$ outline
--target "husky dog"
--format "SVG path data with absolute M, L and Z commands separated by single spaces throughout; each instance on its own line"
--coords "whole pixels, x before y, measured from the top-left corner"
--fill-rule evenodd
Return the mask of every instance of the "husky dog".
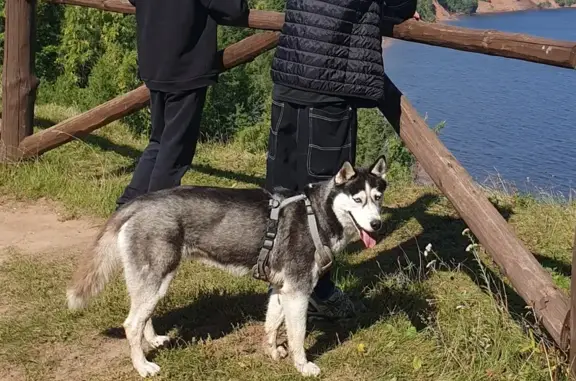
M 142 377 L 156 375 L 161 367 L 145 358 L 142 343 L 143 338 L 155 349 L 169 343 L 169 337 L 157 335 L 152 325 L 151 316 L 159 300 L 164 297 L 180 263 L 186 259 L 192 259 L 233 272 L 238 275 L 247 274 L 256 267 L 270 220 L 270 199 L 286 200 L 286 192 L 268 193 L 259 189 L 238 189 L 180 186 L 143 195 L 114 213 L 100 231 L 93 248 L 80 262 L 67 295 L 69 309 L 82 309 L 90 298 L 101 292 L 116 267 L 122 266 L 131 302 L 129 314 L 123 324 L 130 347 L 133 366 Z M 381 213 L 381 200 L 386 187 L 386 159 L 381 155 L 370 168 L 354 168 L 346 161 L 335 176 L 328 181 L 311 184 L 304 190 L 305 202 L 293 202 L 283 207 L 279 215 L 274 243 L 267 256 L 268 280 L 272 286 L 265 323 L 266 338 L 265 346 L 268 353 L 275 361 L 288 355 L 285 347 L 277 345 L 277 332 L 283 321 L 286 327 L 288 345 L 297 371 L 306 376 L 317 376 L 320 372 L 319 366 L 307 360 L 304 347 L 308 300 L 321 273 L 317 251 L 318 238 L 334 254 L 343 250 L 348 244 L 361 239 L 368 248 L 376 244 L 375 236 L 382 226 Z M 316 240 L 312 234 L 310 215 L 313 215 L 312 224 L 316 224 Z

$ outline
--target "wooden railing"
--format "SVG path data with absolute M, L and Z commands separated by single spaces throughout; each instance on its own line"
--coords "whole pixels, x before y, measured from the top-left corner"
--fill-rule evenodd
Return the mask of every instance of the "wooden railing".
M 379 108 L 420 164 L 450 201 L 474 234 L 503 271 L 519 294 L 533 310 L 540 321 L 560 348 L 564 350 L 571 348 L 571 360 L 573 364 L 576 341 L 576 320 L 570 318 L 570 301 L 567 295 L 556 286 L 549 273 L 545 271 L 528 249 L 514 234 L 507 223 L 456 159 L 443 144 L 397 87 L 387 78 L 386 101 Z M 147 106 L 149 101 L 149 92 L 143 86 L 36 134 L 32 134 L 33 110 L 37 80 L 33 73 L 34 53 L 31 49 L 35 28 L 33 24 L 36 0 L 6 0 L 5 47 L 3 78 L 3 118 L 0 133 L 0 160 L 7 163 L 37 156 Z M 392 38 L 465 51 L 504 57 L 572 69 L 576 68 L 576 43 L 552 40 L 524 35 L 485 30 L 474 30 L 458 27 L 410 20 L 398 25 L 391 25 L 384 35 Z M 221 71 L 250 61 L 260 54 L 275 47 L 285 18 L 282 13 L 252 10 L 246 27 L 271 31 L 255 34 L 224 49 L 221 53 Z M 129 3 L 118 0 L 48 0 L 54 3 L 91 7 L 113 12 L 134 13 L 134 9 Z

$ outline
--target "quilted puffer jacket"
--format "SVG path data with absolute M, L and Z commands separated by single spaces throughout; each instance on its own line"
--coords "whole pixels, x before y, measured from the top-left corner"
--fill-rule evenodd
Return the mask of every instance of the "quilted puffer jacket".
M 271 74 L 274 83 L 293 88 L 320 93 L 376 101 L 383 97 L 384 87 L 384 70 L 382 54 L 382 31 L 390 22 L 397 23 L 412 17 L 416 10 L 417 0 L 287 0 L 285 12 L 285 21 L 272 65 Z

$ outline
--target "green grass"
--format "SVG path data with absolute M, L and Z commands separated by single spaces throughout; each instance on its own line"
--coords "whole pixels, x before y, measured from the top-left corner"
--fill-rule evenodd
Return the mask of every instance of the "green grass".
M 533 323 L 529 310 L 479 247 L 466 251 L 471 239 L 461 233 L 466 227 L 445 198 L 433 189 L 393 182 L 385 197 L 387 238 L 372 250 L 352 251 L 340 257 L 335 276 L 338 284 L 354 297 L 360 299 L 368 307 L 355 321 L 335 324 L 321 323 L 310 326 L 307 341 L 308 354 L 321 366 L 323 380 L 537 380 L 566 379 L 565 361 Z M 139 380 L 139 376 L 132 370 L 120 327 L 129 307 L 121 276 L 116 278 L 85 312 L 71 313 L 64 308 L 64 292 L 78 252 L 72 251 L 52 260 L 42 259 L 42 252 L 33 255 L 11 252 L 11 259 L 0 264 L 0 364 L 15 379 L 44 380 L 50 379 Z M 190 262 L 183 266 L 155 315 L 156 330 L 177 336 L 174 347 L 156 352 L 155 360 L 162 368 L 158 380 L 300 380 L 289 360 L 274 363 L 263 354 L 261 347 L 266 285 L 250 278 L 239 278 Z M 134 163 L 146 141 L 131 137 L 119 122 L 82 141 L 76 141 L 48 153 L 36 161 L 0 167 L 0 193 L 5 196 L 27 199 L 46 197 L 55 200 L 73 216 L 107 217 L 128 179 Z M 540 203 L 526 197 L 494 193 L 490 196 L 521 238 L 562 288 L 569 288 L 571 247 L 576 216 L 576 204 Z M 235 145 L 201 144 L 193 168 L 185 178 L 185 183 L 243 187 L 262 184 L 265 155 L 244 153 Z M 38 106 L 37 119 L 55 122 L 70 115 L 75 111 L 51 106 Z M 424 250 L 429 243 L 433 250 Z
M 62 203 L 69 212 L 78 213 L 86 213 L 102 217 L 110 214 L 113 210 L 115 201 L 129 180 L 136 161 L 146 145 L 146 140 L 133 137 L 121 123 L 113 123 L 82 140 L 76 140 L 46 154 L 34 162 L 24 162 L 0 168 L 0 191 L 22 198 L 37 198 L 47 196 Z M 229 187 L 255 186 L 261 182 L 264 170 L 265 153 L 258 155 L 245 153 L 238 149 L 220 144 L 199 144 L 197 149 L 198 153 L 193 165 L 194 171 L 185 176 L 184 183 L 211 184 Z M 41 105 L 36 107 L 36 125 L 45 127 L 74 115 L 76 110 L 52 105 Z

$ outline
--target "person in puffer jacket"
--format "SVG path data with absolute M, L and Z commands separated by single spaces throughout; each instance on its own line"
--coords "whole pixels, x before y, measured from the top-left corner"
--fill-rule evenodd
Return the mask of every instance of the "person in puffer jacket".
M 268 143 L 266 187 L 271 192 L 276 186 L 301 192 L 307 184 L 328 179 L 335 175 L 345 160 L 355 165 L 357 126 L 357 109 L 363 107 L 375 107 L 383 99 L 385 79 L 382 52 L 382 33 L 393 24 L 412 18 L 420 19 L 416 9 L 418 0 L 286 0 L 285 20 L 272 64 L 271 74 L 274 85 L 272 98 L 271 127 Z M 329 272 L 320 278 L 309 303 L 308 315 L 332 320 L 351 317 L 355 314 L 354 304 L 333 282 Z

